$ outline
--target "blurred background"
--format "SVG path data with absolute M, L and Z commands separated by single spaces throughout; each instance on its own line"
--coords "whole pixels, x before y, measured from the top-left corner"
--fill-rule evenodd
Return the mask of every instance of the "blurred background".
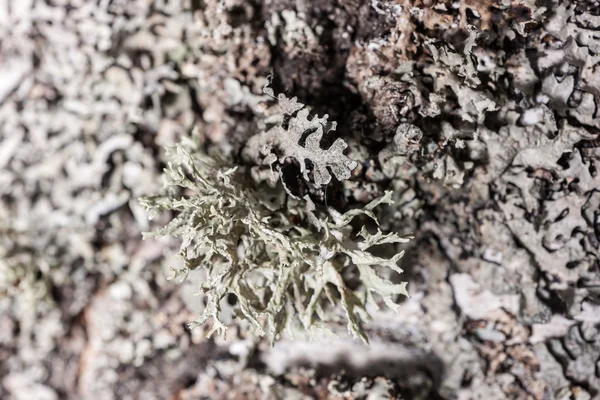
M 387 0 L 0 0 L 0 398 L 10 400 L 100 399 L 326 399 L 446 398 L 591 399 L 600 392 L 600 273 L 598 265 L 598 116 L 599 2 Z M 355 176 L 341 187 L 347 202 L 364 202 L 391 188 L 401 208 L 386 213 L 384 229 L 417 234 L 403 261 L 411 295 L 398 315 L 383 309 L 368 324 L 371 348 L 347 338 L 313 343 L 288 339 L 271 348 L 265 340 L 251 336 L 243 324 L 232 324 L 226 340 L 205 337 L 206 328 L 186 328 L 202 308 L 202 297 L 193 297 L 202 278 L 192 274 L 186 283 L 166 280 L 169 266 L 178 266 L 176 240 L 142 241 L 141 232 L 152 228 L 137 199 L 160 189 L 164 148 L 197 130 L 202 145 L 235 158 L 254 129 L 262 89 L 271 70 L 276 88 L 338 121 L 338 134 L 350 143 L 350 155 L 364 162 Z M 458 64 L 471 66 L 480 83 L 467 86 L 421 78 L 432 61 L 431 43 L 458 49 Z M 408 166 L 399 172 L 384 169 L 400 120 L 418 125 L 424 131 L 424 150 L 401 159 Z M 577 134 L 566 133 L 565 122 L 577 127 Z M 440 76 L 451 67 L 427 73 Z M 468 98 L 487 105 L 469 105 Z M 443 90 L 456 92 L 436 98 Z

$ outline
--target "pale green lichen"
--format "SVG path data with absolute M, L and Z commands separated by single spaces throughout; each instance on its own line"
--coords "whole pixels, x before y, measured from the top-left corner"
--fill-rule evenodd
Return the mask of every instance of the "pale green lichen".
M 286 329 L 293 332 L 300 327 L 309 330 L 326 327 L 333 307 L 340 303 L 348 321 L 349 332 L 367 342 L 367 337 L 361 326 L 361 319 L 367 318 L 366 303 L 375 301 L 373 294 L 379 295 L 388 307 L 398 309 L 394 296 L 407 295 L 406 283 L 395 284 L 382 276 L 379 270 L 385 267 L 401 274 L 397 262 L 403 256 L 401 252 L 388 259 L 375 256 L 368 250 L 375 246 L 388 243 L 404 243 L 410 239 L 396 234 L 368 233 L 365 227 L 354 237 L 349 223 L 358 216 L 365 215 L 377 221 L 373 211 L 377 205 L 391 203 L 391 192 L 361 208 L 341 214 L 334 210 L 318 211 L 308 196 L 303 199 L 289 197 L 286 205 L 275 211 L 261 200 L 260 193 L 249 184 L 245 176 L 237 167 L 229 168 L 197 151 L 189 150 L 180 145 L 166 153 L 171 160 L 165 170 L 167 186 L 163 194 L 140 199 L 141 204 L 154 215 L 173 210 L 179 214 L 163 228 L 144 234 L 145 239 L 168 235 L 182 238 L 179 254 L 185 262 L 185 269 L 174 272 L 185 277 L 190 271 L 199 268 L 206 269 L 208 277 L 200 288 L 208 300 L 204 311 L 192 326 L 203 324 L 212 318 L 211 334 L 217 331 L 223 336 L 227 328 L 221 317 L 221 300 L 232 293 L 236 296 L 240 316 L 247 320 L 259 336 L 268 333 L 273 341 Z M 349 271 L 359 276 L 362 284 L 356 289 L 349 288 L 342 275 Z M 174 194 L 182 190 L 180 197 Z

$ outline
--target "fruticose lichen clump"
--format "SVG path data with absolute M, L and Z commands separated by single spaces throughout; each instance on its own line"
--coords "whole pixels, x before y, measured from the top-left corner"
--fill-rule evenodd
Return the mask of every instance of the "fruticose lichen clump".
M 273 341 L 283 333 L 329 331 L 328 323 L 336 320 L 339 304 L 344 311 L 349 333 L 367 342 L 367 335 L 361 327 L 361 321 L 368 317 L 367 303 L 376 304 L 375 294 L 390 308 L 397 310 L 396 295 L 407 295 L 406 283 L 393 283 L 385 276 L 391 272 L 402 273 L 397 264 L 404 252 L 396 252 L 390 259 L 377 256 L 370 252 L 374 246 L 407 242 L 410 238 L 393 233 L 384 234 L 379 230 L 370 234 L 365 226 L 356 234 L 350 224 L 354 219 L 367 217 L 378 222 L 373 211 L 377 205 L 392 203 L 390 192 L 363 207 L 340 213 L 332 208 L 317 207 L 307 194 L 302 200 L 290 194 L 280 207 L 275 207 L 264 198 L 264 192 L 255 188 L 246 169 L 228 165 L 224 162 L 210 157 L 191 146 L 180 145 L 167 150 L 168 166 L 165 170 L 166 186 L 160 195 L 141 198 L 141 204 L 151 212 L 151 218 L 164 212 L 175 212 L 176 216 L 163 228 L 144 234 L 145 238 L 174 236 L 182 239 L 179 255 L 184 261 L 184 269 L 174 270 L 174 276 L 187 277 L 191 270 L 204 269 L 207 277 L 201 285 L 201 292 L 206 295 L 206 305 L 202 314 L 191 326 L 201 325 L 212 319 L 209 335 L 216 331 L 225 336 L 227 325 L 223 318 L 222 305 L 231 295 L 235 295 L 237 315 L 249 322 L 256 334 L 261 335 L 268 333 Z M 317 117 L 309 121 L 301 106 L 290 112 L 289 126 L 298 128 L 293 119 L 303 119 L 312 123 L 306 129 L 320 121 Z M 357 165 L 340 153 L 346 144 L 340 139 L 331 151 L 349 167 Z M 327 180 L 324 172 L 312 171 L 316 180 Z M 350 175 L 333 171 L 336 177 Z M 272 135 L 264 135 L 273 144 Z M 283 128 L 276 133 L 286 135 Z

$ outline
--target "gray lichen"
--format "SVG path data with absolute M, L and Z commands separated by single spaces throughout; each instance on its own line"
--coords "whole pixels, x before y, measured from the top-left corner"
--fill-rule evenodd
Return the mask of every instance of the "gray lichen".
M 330 122 L 327 114 L 322 117 L 310 116 L 310 110 L 302 103 L 298 102 L 297 97 L 289 98 L 280 93 L 277 97 L 277 103 L 271 111 L 269 116 L 265 121 L 269 128 L 249 139 L 243 153 L 244 158 L 260 165 L 269 166 L 272 172 L 274 167 L 277 171 L 287 158 L 295 159 L 299 164 L 304 180 L 309 181 L 309 161 L 312 166 L 314 184 L 320 186 L 328 184 L 331 180 L 331 172 L 339 180 L 349 179 L 352 170 L 357 167 L 357 162 L 348 158 L 343 152 L 347 147 L 346 142 L 339 138 L 327 149 L 320 148 L 323 135 L 336 130 L 336 122 Z M 265 93 L 273 97 L 273 90 L 266 86 Z
M 400 252 L 389 258 L 378 257 L 370 252 L 373 247 L 384 244 L 405 243 L 410 239 L 396 234 L 369 233 L 364 226 L 357 237 L 352 235 L 351 221 L 363 215 L 377 221 L 372 209 L 379 205 L 391 203 L 391 191 L 361 208 L 341 214 L 330 208 L 327 213 L 319 211 L 307 195 L 303 200 L 290 198 L 285 208 L 273 211 L 260 200 L 257 190 L 248 185 L 246 176 L 236 167 L 230 168 L 194 150 L 188 151 L 181 145 L 168 151 L 170 161 L 166 170 L 167 190 L 161 195 L 142 198 L 140 203 L 154 215 L 173 210 L 179 214 L 163 228 L 144 235 L 146 239 L 169 235 L 181 238 L 180 255 L 185 263 L 184 269 L 175 271 L 175 276 L 185 275 L 198 268 L 205 269 L 209 276 L 202 284 L 201 291 L 207 295 L 207 304 L 202 314 L 191 326 L 201 325 L 212 319 L 210 334 L 217 331 L 224 336 L 227 327 L 222 317 L 221 303 L 229 295 L 236 296 L 240 317 L 249 321 L 254 331 L 261 336 L 268 332 L 273 341 L 287 329 L 292 333 L 300 328 L 310 331 L 324 327 L 334 316 L 328 306 L 340 304 L 345 313 L 349 333 L 368 341 L 360 322 L 368 316 L 366 304 L 375 302 L 374 294 L 379 296 L 388 307 L 397 310 L 396 295 L 407 295 L 406 283 L 394 284 L 381 275 L 382 268 L 401 273 L 397 263 L 404 253 Z M 362 285 L 356 289 L 349 287 L 344 276 L 350 273 L 358 275 Z M 180 198 L 173 188 L 185 190 Z

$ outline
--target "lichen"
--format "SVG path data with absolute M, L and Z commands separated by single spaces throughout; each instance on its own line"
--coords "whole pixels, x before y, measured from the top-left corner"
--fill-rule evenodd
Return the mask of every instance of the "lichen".
M 345 313 L 349 333 L 368 342 L 360 321 L 367 317 L 366 303 L 375 303 L 374 293 L 389 307 L 397 310 L 396 295 L 407 295 L 406 283 L 394 284 L 382 275 L 384 268 L 401 273 L 397 263 L 404 253 L 400 251 L 389 258 L 378 257 L 369 251 L 376 245 L 406 243 L 410 239 L 394 233 L 384 234 L 379 230 L 372 235 L 364 226 L 358 235 L 353 235 L 349 222 L 363 215 L 377 221 L 373 209 L 378 205 L 391 203 L 391 191 L 360 209 L 351 210 L 342 214 L 332 209 L 320 210 L 307 195 L 304 199 L 288 198 L 287 204 L 275 211 L 262 202 L 259 190 L 253 188 L 244 170 L 230 167 L 195 150 L 179 145 L 166 153 L 170 160 L 165 172 L 167 185 L 162 194 L 140 199 L 141 203 L 153 216 L 170 210 L 179 214 L 164 227 L 144 235 L 145 239 L 168 235 L 181 238 L 180 254 L 185 264 L 183 269 L 174 271 L 174 276 L 185 276 L 195 269 L 205 269 L 208 277 L 202 284 L 201 290 L 207 297 L 206 308 L 192 326 L 200 325 L 212 319 L 209 335 L 217 331 L 224 336 L 228 325 L 222 320 L 221 303 L 229 295 L 235 295 L 239 317 L 247 320 L 257 335 L 269 334 L 273 341 L 285 331 L 322 331 L 335 316 L 335 309 L 339 304 Z M 350 287 L 345 277 L 349 274 L 359 277 L 361 284 L 358 288 Z M 183 190 L 181 197 L 175 194 Z
M 294 159 L 299 163 L 305 181 L 311 181 L 309 173 L 312 169 L 313 175 L 312 180 L 318 186 L 327 185 L 331 180 L 331 172 L 339 180 L 347 180 L 358 163 L 343 154 L 348 145 L 340 137 L 327 149 L 320 148 L 323 135 L 336 130 L 336 122 L 330 122 L 327 114 L 321 117 L 315 116 L 311 117 L 309 108 L 304 104 L 299 102 L 296 97 L 289 98 L 280 93 L 276 99 L 278 103 L 271 109 L 269 117 L 264 122 L 269 128 L 249 139 L 243 153 L 244 158 L 257 164 L 270 167 L 274 177 L 279 176 L 279 166 L 289 158 Z M 275 99 L 273 90 L 267 86 L 263 91 Z

